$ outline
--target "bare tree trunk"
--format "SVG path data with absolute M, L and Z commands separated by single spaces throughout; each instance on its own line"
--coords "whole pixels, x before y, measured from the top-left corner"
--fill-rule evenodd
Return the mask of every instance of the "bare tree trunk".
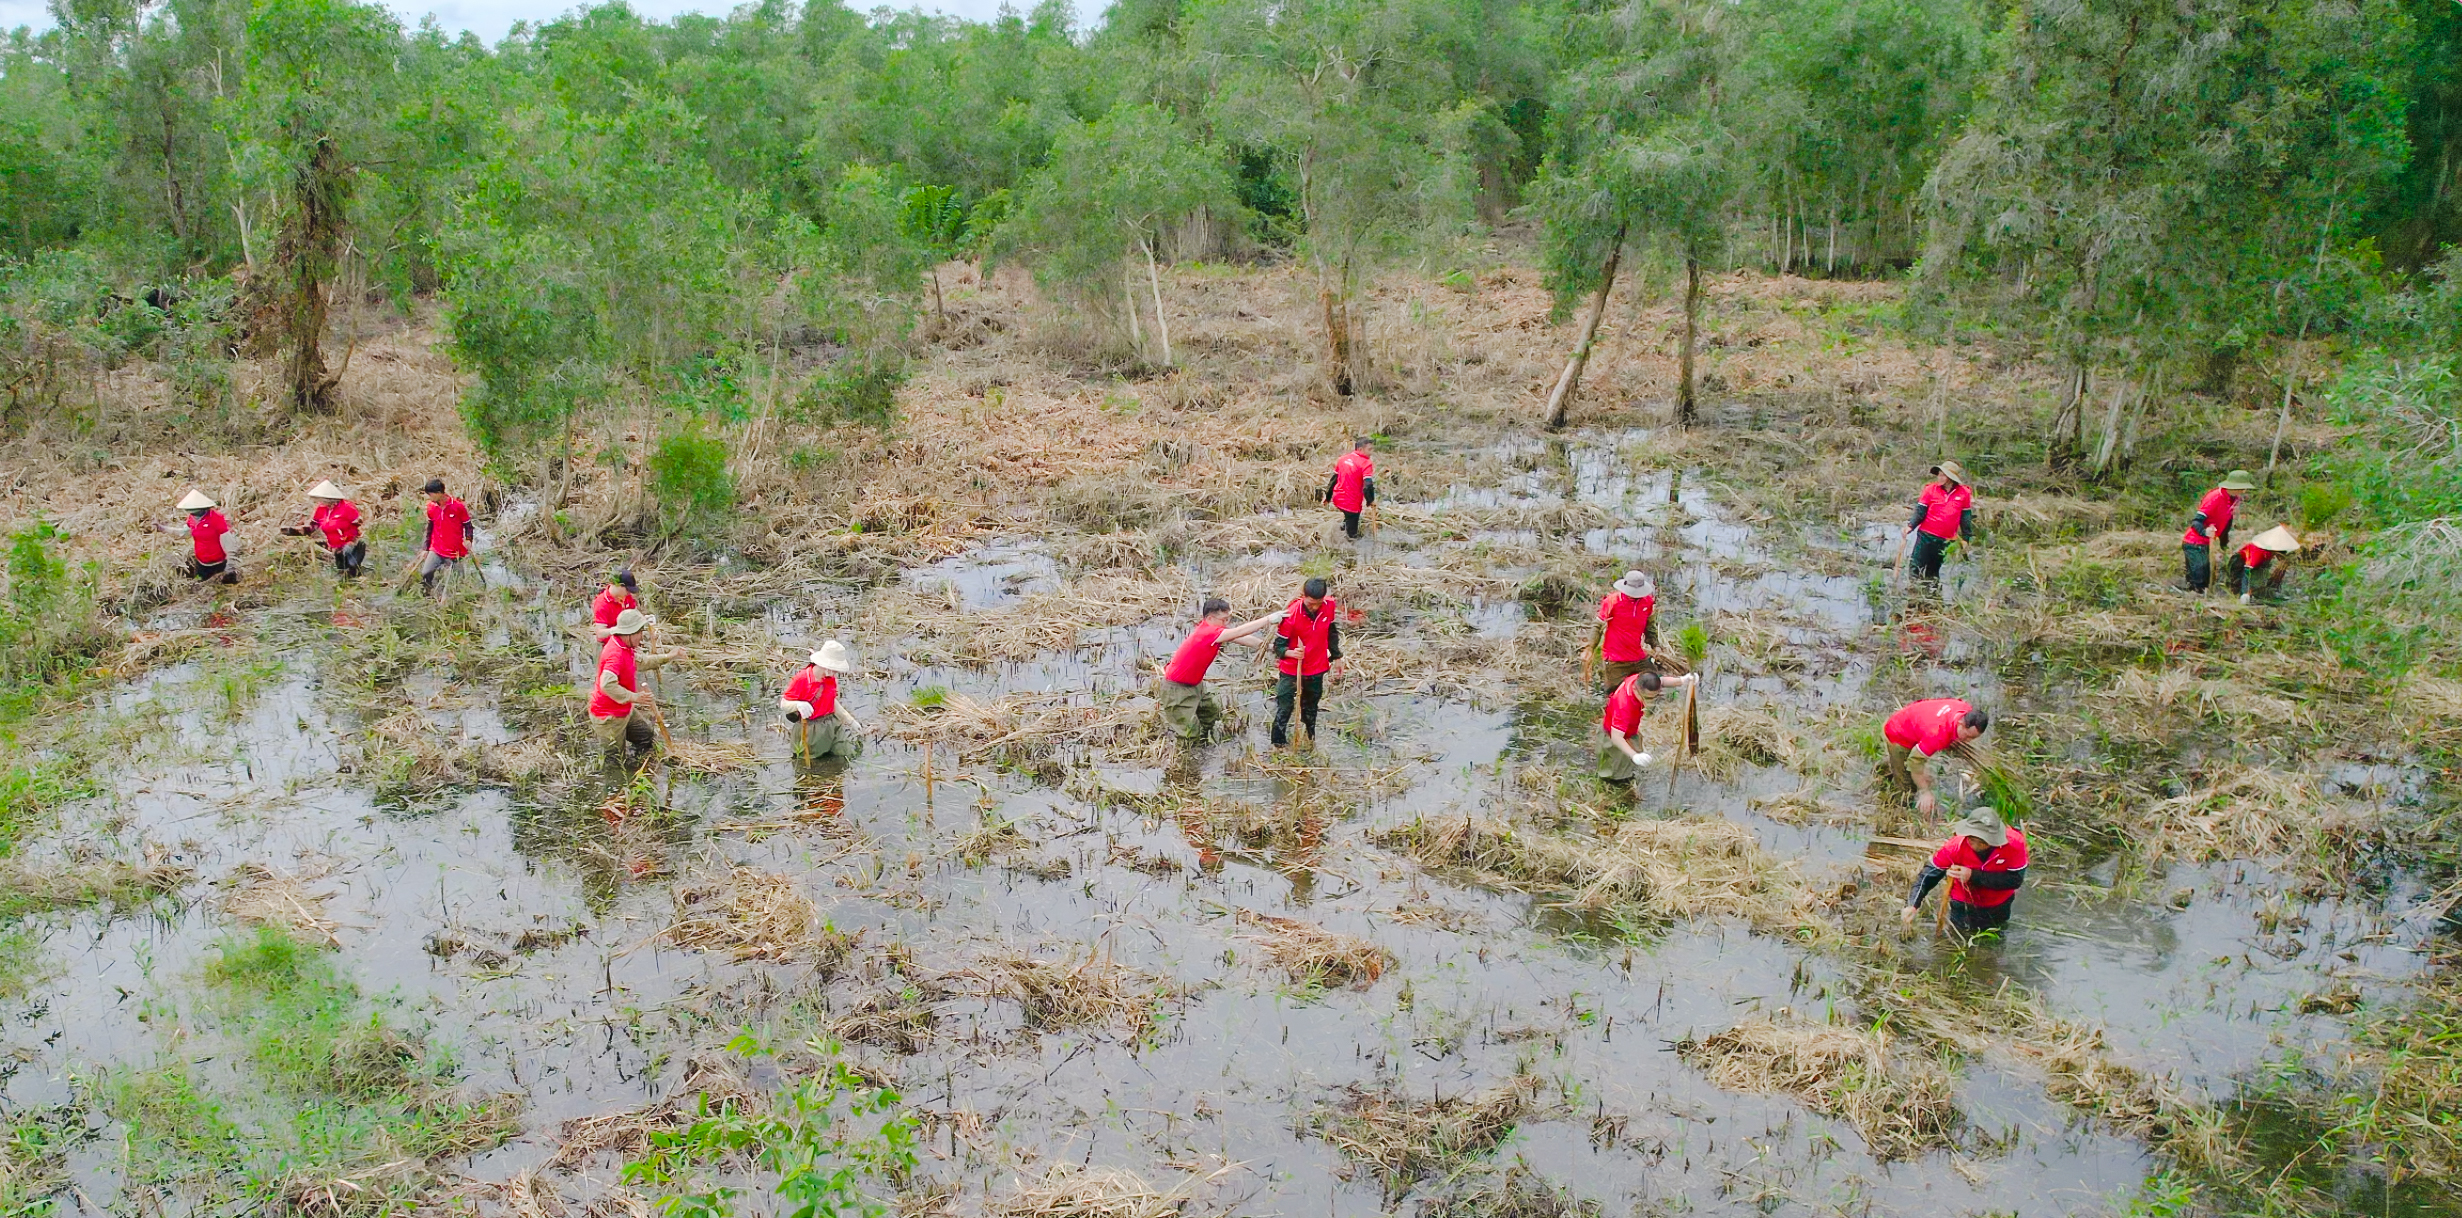
M 289 347 L 285 371 L 295 409 L 320 412 L 331 408 L 331 393 L 339 378 L 328 374 L 320 348 L 329 308 L 326 285 L 336 272 L 349 186 L 347 172 L 331 139 L 319 139 L 294 174 L 292 206 L 280 232 L 274 257 L 283 295 L 281 303 L 282 337 Z
M 1159 288 L 1159 278 L 1151 242 L 1141 240 L 1148 265 L 1150 286 L 1153 297 L 1158 332 L 1162 349 L 1164 367 L 1170 367 L 1174 363 L 1167 323 L 1164 316 L 1163 303 Z
M 1602 280 L 1584 320 L 1575 348 L 1550 395 L 1546 411 L 1546 427 L 1551 430 L 1562 427 L 1589 357 L 1619 268 L 1625 229 L 1620 226 L 1602 273 Z
M 2123 377 L 2113 388 L 2107 407 L 2091 469 L 2092 476 L 2099 481 L 2109 472 L 2117 448 L 2123 415 L 2123 406 L 2129 399 L 2134 386 L 2128 378 Z
M 2304 341 L 2308 326 L 2304 319 L 2300 338 L 2294 342 L 2287 364 L 2280 407 L 2266 466 L 2266 481 L 2270 487 L 2276 470 L 2294 399 L 2295 387 L 2298 381 L 2301 357 L 2304 352 Z
M 1139 357 L 1143 357 L 1142 335 L 1138 312 L 1133 292 L 1133 272 L 1124 260 L 1123 267 L 1123 292 L 1133 344 Z
M 1676 421 L 1680 426 L 1690 426 L 1697 418 L 1697 399 L 1695 385 L 1695 360 L 1701 292 L 1700 262 L 1688 252 L 1686 259 L 1686 285 L 1684 299 L 1684 324 L 1681 349 L 1679 355 L 1679 379 Z
M 1333 289 L 1325 288 L 1321 290 L 1321 303 L 1328 344 L 1328 368 L 1329 378 L 1336 395 L 1351 396 L 1354 386 L 1351 372 L 1352 342 L 1349 330 L 1347 304 L 1338 300 Z
M 2081 363 L 2074 371 L 2068 396 L 2048 430 L 2050 438 L 2047 448 L 2047 468 L 2056 469 L 2077 463 L 2083 456 L 2082 438 L 2075 438 L 2082 435 L 2082 419 L 2091 371 Z

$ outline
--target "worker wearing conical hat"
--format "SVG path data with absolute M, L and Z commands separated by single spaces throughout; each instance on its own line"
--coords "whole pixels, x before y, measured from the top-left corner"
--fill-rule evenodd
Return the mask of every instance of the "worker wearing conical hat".
M 2238 590 L 2241 605 L 2250 604 L 2253 594 L 2261 592 L 2270 597 L 2279 591 L 2284 573 L 2284 557 L 2301 549 L 2301 544 L 2285 525 L 2278 525 L 2259 534 L 2231 557 L 2226 574 Z
M 2182 538 L 2186 589 L 2193 592 L 2205 592 L 2211 583 L 2213 549 L 2218 546 L 2229 549 L 2230 530 L 2241 493 L 2255 488 L 2254 476 L 2246 469 L 2233 469 L 2203 496 Z
M 620 616 L 602 645 L 588 707 L 594 733 L 604 749 L 612 750 L 629 745 L 631 749 L 645 754 L 657 740 L 653 725 L 635 712 L 649 697 L 639 689 L 638 672 L 663 666 L 671 656 L 639 650 L 655 620 L 631 608 Z
M 849 650 L 841 641 L 829 640 L 809 656 L 809 663 L 792 677 L 778 700 L 787 721 L 796 725 L 798 749 L 807 760 L 819 757 L 852 757 L 857 752 L 860 723 L 838 701 L 837 677 L 852 673 Z
M 1902 543 L 1910 534 L 1914 541 L 1911 563 L 1914 576 L 1937 582 L 1948 545 L 1955 539 L 1971 542 L 1973 497 L 1967 474 L 1956 461 L 1946 460 L 1930 468 L 1934 479 L 1923 487 L 1910 519 L 1902 534 Z
M 313 506 L 308 524 L 283 526 L 280 531 L 287 536 L 318 536 L 332 558 L 338 572 L 345 578 L 355 578 L 362 573 L 366 555 L 366 544 L 361 535 L 361 512 L 330 479 L 318 483 L 307 492 Z
M 1947 923 L 1964 934 L 1996 930 L 2007 925 L 2017 890 L 2022 886 L 2030 856 L 2023 831 L 2005 825 L 1998 810 L 1988 804 L 1977 804 L 1952 828 L 1951 835 L 1922 869 L 1901 912 L 1902 922 L 1910 926 L 1925 896 L 1945 877 L 1949 882 Z
M 237 573 L 231 569 L 228 554 L 223 539 L 230 529 L 229 523 L 214 500 L 197 490 L 191 490 L 176 506 L 186 514 L 185 525 L 192 542 L 192 557 L 185 569 L 191 577 L 201 581 L 237 582 Z

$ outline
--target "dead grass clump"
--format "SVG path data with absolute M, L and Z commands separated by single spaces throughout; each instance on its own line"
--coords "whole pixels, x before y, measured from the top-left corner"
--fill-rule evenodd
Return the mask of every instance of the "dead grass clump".
M 1692 759 L 1712 779 L 1723 782 L 1732 780 L 1745 765 L 1776 766 L 1802 770 L 1803 752 L 1775 713 L 1765 705 L 1717 706 L 1702 712 L 1701 749 Z
M 2047 1095 L 2091 1115 L 2116 1132 L 2161 1146 L 2193 1167 L 2228 1168 L 2237 1157 L 2215 1111 L 2186 1097 L 2169 1083 L 2112 1060 L 2101 1030 L 2091 1030 L 2037 1013 L 2010 1040 L 2015 1050 L 2045 1070 Z
M 1600 1202 L 1577 1197 L 1566 1188 L 1554 1184 L 1518 1162 L 1500 1172 L 1488 1168 L 1459 1178 L 1444 1196 L 1421 1203 L 1416 1218 L 1602 1218 L 1604 1210 Z
M 1160 757 L 1171 743 L 1156 728 L 1152 699 L 1140 695 L 1088 703 L 1075 694 L 1014 694 L 988 702 L 951 692 L 933 707 L 890 705 L 881 715 L 896 734 L 914 743 L 954 745 L 963 756 L 984 756 L 1012 762 L 1042 759 L 1064 748 L 1100 749 L 1125 761 L 1141 756 Z
M 222 902 L 223 911 L 245 926 L 280 926 L 298 938 L 338 948 L 338 923 L 325 915 L 324 906 L 333 893 L 312 891 L 309 884 L 322 876 L 280 873 L 258 863 L 245 863 L 223 882 L 230 890 Z
M 1312 1117 L 1312 1131 L 1350 1158 L 1376 1171 L 1390 1196 L 1398 1196 L 1418 1180 L 1447 1171 L 1461 1161 L 1490 1150 L 1511 1133 L 1531 1107 L 1536 1087 L 1528 1080 L 1518 1079 L 1475 1096 L 1419 1099 L 1397 1091 L 1351 1089 L 1344 1100 Z
M 818 907 L 796 878 L 737 866 L 723 880 L 678 886 L 675 893 L 676 919 L 660 936 L 673 945 L 690 950 L 725 950 L 736 960 L 759 958 L 782 961 L 818 951 L 827 952 L 830 937 L 845 938 L 823 924 Z
M 687 1062 L 683 1085 L 660 1102 L 646 1107 L 566 1120 L 560 1128 L 557 1148 L 542 1170 L 567 1174 L 581 1169 L 604 1154 L 631 1159 L 648 1148 L 651 1134 L 679 1129 L 693 1121 L 704 1107 L 712 1111 L 728 1107 L 747 1111 L 758 1104 L 758 1094 L 732 1059 L 715 1055 L 701 1055 Z
M 132 909 L 177 891 L 195 875 L 188 866 L 170 862 L 161 848 L 149 843 L 137 863 L 107 856 L 91 845 L 79 844 L 62 860 L 34 861 L 16 857 L 0 858 L 0 907 L 16 912 L 106 906 L 118 909 Z
M 1177 513 L 1177 497 L 1171 490 L 1147 479 L 1087 475 L 1069 478 L 1050 489 L 1041 501 L 1047 519 L 1090 534 L 1107 534 L 1146 529 L 1164 522 Z
M 1059 1164 L 1037 1180 L 1021 1182 L 1010 1191 L 989 1201 L 989 1212 L 999 1218 L 1167 1218 L 1181 1213 L 1191 1198 L 1194 1181 L 1185 1181 L 1169 1190 L 1158 1189 L 1137 1173 L 1111 1168 L 1085 1168 L 1070 1164 Z
M 1794 1094 L 1817 1112 L 1846 1119 L 1856 1128 L 1877 1160 L 1890 1161 L 1948 1145 L 1962 1118 L 1954 1103 L 1955 1085 L 1947 1071 L 1931 1058 L 1900 1053 L 1894 1062 L 1882 1035 L 1863 1029 L 1756 1018 L 1722 1032 L 1680 1041 L 1677 1050 L 1719 1086 L 1731 1091 Z
M 1748 829 L 1720 818 L 1684 817 L 1625 824 L 1608 837 L 1587 839 L 1518 830 L 1502 821 L 1472 819 L 1414 822 L 1374 835 L 1374 840 L 1434 866 L 1473 869 L 1496 885 L 1525 891 L 1552 889 L 1567 893 L 1568 905 L 1595 911 L 1623 907 L 1666 918 L 1731 914 L 1765 928 L 1799 932 L 1827 929 L 1797 868 L 1762 852 Z
M 888 1048 L 902 1054 L 912 1054 L 921 1050 L 928 1042 L 937 1018 L 928 1006 L 907 1001 L 903 996 L 891 994 L 872 994 L 860 1000 L 844 1014 L 826 1024 L 826 1034 L 833 1039 Z
M 2156 803 L 2148 809 L 2139 843 L 2151 856 L 2200 862 L 2239 857 L 2306 854 L 2327 836 L 2329 806 L 2309 777 L 2261 768 L 2246 768 L 2225 774 L 2200 789 Z
M 396 1212 L 407 1207 L 434 1179 L 417 1159 L 407 1157 L 350 1168 L 341 1172 L 319 1171 L 297 1173 L 281 1181 L 280 1192 L 284 1209 L 305 1218 L 356 1218 L 361 1215 Z
M 1239 910 L 1238 921 L 1261 928 L 1264 933 L 1248 937 L 1248 941 L 1257 944 L 1270 962 L 1296 984 L 1364 989 L 1374 984 L 1394 962 L 1390 952 L 1369 940 L 1328 930 L 1310 923 Z
M 1167 991 L 1161 981 L 1090 953 L 1081 960 L 1072 954 L 1056 960 L 1017 954 L 995 956 L 975 975 L 989 982 L 995 994 L 1019 1001 L 1027 1026 L 1045 1030 L 1098 1025 L 1118 1025 L 1139 1036 L 1154 1024 Z
M 730 742 L 707 742 L 684 741 L 674 743 L 665 753 L 668 762 L 679 770 L 710 775 L 728 773 L 753 763 L 756 759 L 755 751 L 749 744 Z

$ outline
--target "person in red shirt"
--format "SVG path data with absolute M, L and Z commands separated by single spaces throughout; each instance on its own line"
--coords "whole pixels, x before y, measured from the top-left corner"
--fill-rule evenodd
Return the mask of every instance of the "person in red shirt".
M 2234 469 L 2203 496 L 2182 538 L 2186 590 L 2203 593 L 2211 584 L 2213 548 L 2218 545 L 2228 550 L 2230 529 L 2236 514 L 2239 493 L 2253 489 L 2256 484 L 2252 474 L 2244 469 Z
M 2028 847 L 2022 830 L 2005 826 L 1997 808 L 1980 803 L 1952 828 L 1951 835 L 1920 872 L 1901 913 L 1903 925 L 1911 926 L 1924 898 L 1944 878 L 1949 879 L 1948 923 L 1963 934 L 1997 931 L 2008 923 L 2017 890 L 2022 886 L 2029 860 Z
M 631 608 L 621 615 L 602 644 L 588 706 L 594 732 L 604 749 L 613 750 L 626 746 L 645 753 L 657 743 L 653 725 L 633 713 L 649 697 L 639 690 L 638 671 L 662 666 L 672 657 L 637 650 L 654 620 Z
M 1174 653 L 1160 680 L 1157 698 L 1163 718 L 1174 734 L 1184 739 L 1199 740 L 1220 716 L 1220 709 L 1203 684 L 1210 667 L 1223 645 L 1240 642 L 1263 646 L 1262 630 L 1280 622 L 1286 614 L 1279 611 L 1236 626 L 1230 625 L 1230 605 L 1221 598 L 1206 598 L 1201 607 L 1201 620 Z
M 449 495 L 441 478 L 432 478 L 423 489 L 428 501 L 426 509 L 428 529 L 425 553 L 419 568 L 422 590 L 432 594 L 438 575 L 470 554 L 470 544 L 475 538 L 475 529 L 469 509 L 462 501 Z
M 223 541 L 230 528 L 228 521 L 212 499 L 199 491 L 193 490 L 179 501 L 178 507 L 187 514 L 184 524 L 192 540 L 192 557 L 185 569 L 191 577 L 200 581 L 219 580 L 227 584 L 238 582 L 237 573 L 230 569 L 228 554 Z
M 1948 545 L 1953 540 L 1972 541 L 1972 493 L 1966 473 L 1956 461 L 1944 461 L 1929 470 L 1935 479 L 1922 489 L 1909 522 L 1902 532 L 1902 545 L 1910 534 L 1914 539 L 1911 563 L 1915 577 L 1937 582 Z
M 798 725 L 799 749 L 807 763 L 817 757 L 851 758 L 856 754 L 861 724 L 838 701 L 837 677 L 852 673 L 849 651 L 841 641 L 829 640 L 809 656 L 810 663 L 796 673 L 780 696 L 780 707 L 788 722 Z
M 1271 730 L 1271 744 L 1282 748 L 1288 744 L 1288 730 L 1296 699 L 1302 725 L 1313 744 L 1325 677 L 1333 662 L 1342 658 L 1337 601 L 1329 596 L 1326 579 L 1310 577 L 1304 585 L 1302 595 L 1290 602 L 1283 612 L 1273 644 L 1280 674 L 1276 688 L 1276 711 Z
M 1345 535 L 1354 541 L 1360 537 L 1361 514 L 1376 502 L 1373 461 L 1369 453 L 1371 437 L 1362 436 L 1355 439 L 1354 449 L 1337 460 L 1322 499 L 1343 513 Z
M 332 558 L 337 571 L 345 578 L 355 578 L 362 573 L 367 548 L 360 531 L 361 512 L 332 481 L 326 480 L 316 484 L 308 493 L 313 506 L 308 524 L 284 526 L 280 531 L 287 536 L 319 536 Z
M 1659 644 L 1654 616 L 1654 580 L 1639 570 L 1626 572 L 1599 605 L 1592 646 L 1601 661 L 1606 685 L 1612 689 L 1631 676 L 1653 666 L 1650 651 Z
M 1639 769 L 1651 762 L 1650 754 L 1638 750 L 1633 742 L 1645 713 L 1643 694 L 1692 685 L 1699 679 L 1693 675 L 1666 677 L 1652 671 L 1643 671 L 1627 676 L 1608 697 L 1602 721 L 1602 740 L 1599 752 L 1598 778 L 1611 783 L 1626 784 L 1637 778 Z
M 2254 593 L 2263 592 L 2270 596 L 2279 591 L 2285 569 L 2275 560 L 2301 549 L 2301 544 L 2284 524 L 2260 533 L 2232 557 L 2227 567 L 2227 575 L 2239 592 L 2240 604 L 2250 604 Z
M 1957 698 L 1919 700 L 1896 711 L 1884 724 L 1889 778 L 1902 785 L 1911 784 L 1917 792 L 1915 809 L 1929 817 L 1937 805 L 1927 767 L 1920 762 L 1948 748 L 1977 740 L 1989 729 L 1989 714 Z
M 611 576 L 605 588 L 592 600 L 591 611 L 595 637 L 604 639 L 623 610 L 638 607 L 638 585 L 634 574 L 627 568 Z

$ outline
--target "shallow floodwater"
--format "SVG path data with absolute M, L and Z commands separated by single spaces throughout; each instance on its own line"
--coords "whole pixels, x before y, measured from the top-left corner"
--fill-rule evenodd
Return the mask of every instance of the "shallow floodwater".
M 200 876 L 167 917 L 67 917 L 42 938 L 49 979 L 5 1012 L 6 1102 L 18 1111 L 76 1103 L 98 1071 L 219 1051 L 214 1038 L 164 1022 L 230 928 L 215 885 L 246 863 L 314 878 L 351 973 L 454 1052 L 473 1087 L 524 1096 L 521 1136 L 456 1168 L 498 1181 L 544 1162 L 564 1121 L 644 1105 L 676 1086 L 689 1053 L 797 994 L 843 1009 L 882 984 L 861 972 L 823 982 L 806 966 L 739 962 L 665 945 L 675 886 L 744 865 L 796 877 L 837 929 L 908 949 L 937 1025 L 919 1053 L 848 1048 L 931 1119 L 923 1176 L 997 1192 L 1028 1162 L 1118 1165 L 1168 1187 L 1185 1173 L 1210 1175 L 1198 1212 L 1363 1215 L 1408 1208 L 1305 1127 L 1353 1086 L 1454 1097 L 1533 1077 L 1538 1108 L 1495 1153 L 1618 1213 L 2096 1213 L 2116 1205 L 2156 1166 L 2145 1147 L 2085 1124 L 2019 1062 L 1968 1062 L 1958 1098 L 1975 1134 L 1962 1150 L 1878 1163 L 1847 1122 L 1814 1114 L 1794 1097 L 1721 1092 L 1670 1047 L 1766 1010 L 1862 1019 L 1834 961 L 1720 918 L 1620 930 L 1586 923 L 1542 901 L 1439 877 L 1370 843 L 1369 832 L 1414 818 L 1473 815 L 1512 798 L 1516 768 L 1582 743 L 1501 707 L 1333 683 L 1315 764 L 1262 766 L 1265 668 L 1227 660 L 1222 683 L 1248 723 L 1243 737 L 1147 765 L 1097 757 L 1058 786 L 940 749 L 928 785 L 917 749 L 879 741 L 850 766 L 803 770 L 763 709 L 676 697 L 675 717 L 723 739 L 748 735 L 760 762 L 724 777 L 667 779 L 685 828 L 664 836 L 479 790 L 413 809 L 382 806 L 343 766 L 361 726 L 326 697 L 313 648 L 297 646 L 237 707 L 202 662 L 176 665 L 129 684 L 101 714 L 159 717 L 146 746 L 64 821 L 170 847 Z M 2058 1014 L 2103 1028 L 2120 1059 L 2220 1099 L 2283 1047 L 2329 1048 L 2350 1035 L 2342 1016 L 2300 1013 L 2303 997 L 2341 987 L 2384 1000 L 2420 966 L 2420 933 L 2373 902 L 2311 901 L 2253 861 L 2183 866 L 2121 888 L 2111 860 L 2041 854 L 2007 943 L 1936 960 L 1987 987 L 2003 977 L 2037 991 Z M 1573 542 L 1651 556 L 1676 621 L 1752 611 L 1780 617 L 1803 666 L 1774 673 L 1712 671 L 1707 698 L 1885 710 L 1878 673 L 1905 655 L 1868 580 L 1806 573 L 1790 557 L 1839 540 L 1771 536 L 1725 511 L 1705 478 L 1636 470 L 1622 455 L 1639 432 L 1497 447 L 1502 485 L 1447 488 L 1419 507 L 1465 517 L 1465 547 L 1499 514 L 1577 502 L 1616 521 Z M 1111 1027 L 1041 1032 L 969 978 L 983 957 L 1000 951 L 1108 959 L 1156 978 L 1164 1018 L 1142 1041 Z M 929 685 L 983 698 L 1015 690 L 1136 690 L 1136 658 L 1167 652 L 1184 623 L 1158 619 L 1077 651 L 1002 669 L 928 668 L 889 658 L 886 679 L 849 685 L 857 714 Z M 1868 830 L 1770 820 L 1753 803 L 1804 784 L 1766 766 L 1723 783 L 1682 775 L 1674 803 L 1735 819 L 1819 875 L 1859 868 Z M 1302 919 L 1383 944 L 1397 965 L 1364 991 L 1298 989 L 1263 967 L 1243 911 Z M 984 613 L 1057 583 L 1059 568 L 1031 544 L 1001 543 L 907 575 Z M 425 673 L 400 692 L 441 733 L 488 744 L 513 738 L 485 695 Z M 1178 793 L 1284 809 L 1296 831 L 1247 842 L 1134 809 Z M 65 1211 L 135 1213 L 162 1203 L 123 1194 L 112 1136 L 80 1145 Z M 1474 603 L 1457 628 L 1505 647 L 1530 626 L 1518 601 Z M 970 868 L 952 845 L 989 819 L 1016 823 L 1027 846 Z M 1903 677 L 1938 693 L 1991 688 L 1947 647 Z M 1398 611 L 1376 629 L 1407 640 L 1437 623 Z M 1664 770 L 1642 787 L 1645 810 L 1665 801 Z M 2423 895 L 2396 885 L 2395 914 Z

